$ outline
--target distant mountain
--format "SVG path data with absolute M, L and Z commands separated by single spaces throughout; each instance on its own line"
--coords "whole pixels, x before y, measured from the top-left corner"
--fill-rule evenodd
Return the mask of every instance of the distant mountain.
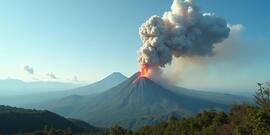
M 99 81 L 89 85 L 73 89 L 65 92 L 67 92 L 71 94 L 71 95 L 74 94 L 84 96 L 82 95 L 87 95 L 95 93 L 103 92 L 108 89 L 113 87 L 119 84 L 128 78 L 122 74 L 118 72 L 114 72 L 105 78 Z
M 95 83 L 86 86 L 73 89 L 70 89 L 62 91 L 47 92 L 32 94 L 28 94 L 20 96 L 1 96 L 0 94 L 0 104 L 16 106 L 23 107 L 28 107 L 32 105 L 33 104 L 35 104 L 48 101 L 55 100 L 68 96 L 75 95 L 79 95 L 84 96 L 96 93 L 102 92 L 119 84 L 128 78 L 123 75 L 123 74 L 117 72 L 111 74 L 103 79 Z
M 165 120 L 170 116 L 183 117 L 191 116 L 210 107 L 216 108 L 218 110 L 227 110 L 229 106 L 221 103 L 214 102 L 200 98 L 194 97 L 187 95 L 174 92 L 163 87 L 149 79 L 143 77 L 139 77 L 137 73 L 130 78 L 118 85 L 100 94 L 93 96 L 83 96 L 85 97 L 75 96 L 67 97 L 52 103 L 45 104 L 39 107 L 45 108 L 65 116 L 70 117 L 78 118 L 102 127 L 109 127 L 114 124 L 118 124 L 124 127 L 131 129 L 136 129 L 142 126 L 156 123 Z
M 25 82 L 20 80 L 12 79 L 7 79 L 5 80 L 0 80 L 0 95 L 3 96 L 13 96 L 29 94 L 45 92 L 53 91 L 57 91 L 69 89 L 75 88 L 80 86 L 82 85 L 71 83 L 52 82 L 45 82 L 40 81 L 34 82 Z
M 77 132 L 95 132 L 99 130 L 99 129 L 92 126 L 80 120 L 70 119 L 70 120 L 53 113 L 48 111 L 41 111 L 18 108 L 17 108 L 6 106 L 0 106 L 0 133 L 5 134 L 9 134 L 21 132 L 30 132 L 43 129 L 47 126 L 48 128 L 52 127 L 58 129 L 65 129 L 69 128 L 74 131 Z

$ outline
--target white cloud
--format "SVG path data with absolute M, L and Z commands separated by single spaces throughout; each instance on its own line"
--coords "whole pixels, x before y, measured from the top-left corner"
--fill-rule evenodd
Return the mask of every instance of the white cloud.
M 231 34 L 238 33 L 243 31 L 245 27 L 241 24 L 230 25 L 229 23 L 228 27 L 230 28 L 231 32 Z

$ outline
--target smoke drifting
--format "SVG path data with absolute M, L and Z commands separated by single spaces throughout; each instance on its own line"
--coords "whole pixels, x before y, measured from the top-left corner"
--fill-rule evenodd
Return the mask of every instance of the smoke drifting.
M 204 90 L 217 90 L 222 91 L 226 90 L 226 92 L 231 91 L 244 91 L 249 90 L 251 91 L 256 89 L 256 82 L 264 82 L 269 80 L 270 72 L 267 72 L 270 67 L 268 58 L 270 57 L 269 52 L 270 47 L 269 44 L 269 40 L 264 40 L 258 39 L 245 41 L 247 40 L 242 37 L 243 32 L 249 29 L 240 24 L 234 25 L 229 25 L 231 31 L 230 32 L 228 39 L 227 39 L 221 43 L 215 45 L 213 52 L 215 56 L 207 57 L 199 57 L 201 56 L 187 57 L 173 58 L 172 64 L 162 69 L 165 74 L 162 74 L 160 82 L 164 82 L 175 85 L 183 87 Z
M 55 75 L 52 73 L 47 73 L 46 75 L 51 79 L 57 79 L 56 75 Z
M 149 67 L 164 67 L 168 64 L 171 64 L 173 57 L 181 57 L 204 56 L 209 56 L 213 55 L 214 44 L 220 43 L 229 36 L 230 30 L 225 20 L 214 15 L 210 13 L 201 13 L 199 7 L 192 2 L 192 0 L 174 0 L 170 11 L 164 13 L 163 17 L 157 16 L 153 16 L 148 20 L 141 26 L 139 31 L 143 46 L 139 49 L 138 54 L 138 62 L 142 65 L 146 65 Z
M 35 74 L 34 73 L 34 68 L 32 66 L 28 65 L 24 65 L 23 68 L 24 71 L 31 75 Z

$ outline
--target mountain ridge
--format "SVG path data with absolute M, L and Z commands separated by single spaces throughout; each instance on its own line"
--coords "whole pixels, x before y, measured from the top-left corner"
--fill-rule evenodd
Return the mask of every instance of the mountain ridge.
M 116 72 L 109 75 L 97 82 L 86 86 L 72 89 L 62 90 L 64 91 L 47 92 L 43 92 L 39 93 L 22 95 L 18 96 L 0 96 L 0 102 L 1 104 L 15 106 L 20 107 L 24 107 L 28 108 L 33 105 L 42 103 L 50 101 L 56 100 L 69 96 L 73 95 L 84 96 L 104 91 L 114 86 L 115 86 L 123 81 L 127 78 L 122 74 L 118 72 Z
M 18 95 L 24 95 L 34 93 L 46 92 L 55 91 L 62 91 L 62 90 L 75 88 L 81 86 L 80 84 L 71 83 L 61 82 L 40 81 L 28 82 L 22 81 L 24 80 L 12 79 L 2 79 L 4 80 L 0 80 L 0 95 L 3 96 Z
M 93 83 L 89 85 L 83 86 L 78 88 L 67 90 L 67 92 L 71 92 L 72 91 L 78 95 L 87 95 L 95 93 L 102 92 L 108 89 L 113 86 L 118 84 L 124 80 L 128 78 L 121 73 L 119 72 L 113 72 L 113 73 L 104 78 L 99 81 Z M 89 89 L 92 89 L 90 92 Z M 112 85 L 113 84 L 115 85 Z

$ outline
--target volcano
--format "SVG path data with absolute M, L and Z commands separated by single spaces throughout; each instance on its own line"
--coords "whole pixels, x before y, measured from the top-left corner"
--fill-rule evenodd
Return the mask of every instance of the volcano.
M 145 125 L 150 125 L 167 120 L 169 116 L 182 117 L 186 117 L 191 116 L 195 114 L 211 107 L 221 110 L 227 109 L 229 107 L 226 105 L 217 103 L 205 100 L 182 94 L 177 94 L 165 88 L 151 80 L 145 77 L 140 76 L 140 73 L 136 73 L 131 77 L 118 85 L 100 94 L 93 96 L 84 96 L 78 97 L 74 101 L 74 96 L 67 98 L 61 100 L 49 105 L 42 109 L 47 109 L 68 117 L 76 118 L 84 120 L 96 126 L 103 127 L 110 127 L 115 124 L 131 129 L 136 129 L 141 127 Z M 67 103 L 69 104 L 62 104 Z

